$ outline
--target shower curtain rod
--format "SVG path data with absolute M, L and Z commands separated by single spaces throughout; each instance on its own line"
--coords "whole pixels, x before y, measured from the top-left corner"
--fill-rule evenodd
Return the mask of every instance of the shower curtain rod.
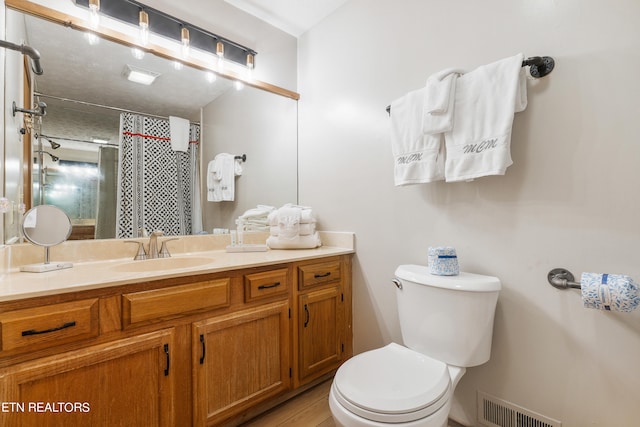
M 77 100 L 50 95 L 38 92 L 34 92 L 34 96 L 38 96 L 53 99 L 85 105 L 90 106 L 112 110 L 122 112 L 141 115 L 149 117 L 163 119 L 168 120 L 170 117 L 157 115 L 131 110 L 110 106 Z M 190 124 L 200 125 L 200 122 L 194 121 L 190 121 Z
M 48 135 L 41 134 L 37 135 L 36 134 L 36 139 L 39 135 L 39 137 L 48 138 L 54 140 L 59 140 L 75 142 L 90 144 L 100 147 L 101 146 L 110 146 L 114 147 L 119 148 L 119 144 L 107 143 L 98 143 L 91 141 L 71 138 L 63 137 L 52 136 Z

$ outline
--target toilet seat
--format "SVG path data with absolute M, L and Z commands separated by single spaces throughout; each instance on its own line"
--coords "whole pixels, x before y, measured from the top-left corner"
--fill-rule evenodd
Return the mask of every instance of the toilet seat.
M 429 416 L 445 405 L 449 397 L 450 377 L 446 364 L 400 345 L 392 343 L 384 347 L 363 353 L 351 358 L 340 367 L 334 378 L 333 388 L 336 399 L 345 409 L 361 417 L 374 421 L 389 423 L 398 423 L 412 421 Z

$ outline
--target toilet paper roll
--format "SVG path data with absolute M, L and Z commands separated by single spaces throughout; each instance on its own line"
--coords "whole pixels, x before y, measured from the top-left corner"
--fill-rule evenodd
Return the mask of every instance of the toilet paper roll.
M 447 247 L 429 247 L 428 252 L 428 265 L 430 273 L 436 275 L 459 275 L 459 268 L 457 256 L 455 248 L 446 246 Z
M 638 290 L 638 286 L 633 282 L 632 278 L 626 275 L 593 273 L 582 273 L 581 280 L 581 292 L 584 307 L 610 311 L 630 312 L 636 309 L 640 304 L 640 296 Z

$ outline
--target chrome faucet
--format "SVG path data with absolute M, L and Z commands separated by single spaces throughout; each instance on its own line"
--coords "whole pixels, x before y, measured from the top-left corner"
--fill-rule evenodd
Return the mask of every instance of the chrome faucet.
M 152 232 L 149 238 L 149 251 L 148 255 L 150 259 L 158 258 L 159 252 L 158 250 L 157 239 L 159 236 L 163 236 L 165 234 L 161 231 L 159 230 L 155 230 L 157 231 Z

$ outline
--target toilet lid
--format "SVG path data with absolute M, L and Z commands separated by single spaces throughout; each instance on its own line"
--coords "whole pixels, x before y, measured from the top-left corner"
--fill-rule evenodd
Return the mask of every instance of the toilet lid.
M 405 422 L 426 417 L 439 409 L 447 402 L 450 385 L 450 377 L 446 364 L 400 345 L 393 343 L 382 348 L 366 352 L 353 357 L 342 365 L 337 372 L 334 379 L 334 387 L 336 397 L 345 408 L 356 414 L 368 419 L 383 422 Z

